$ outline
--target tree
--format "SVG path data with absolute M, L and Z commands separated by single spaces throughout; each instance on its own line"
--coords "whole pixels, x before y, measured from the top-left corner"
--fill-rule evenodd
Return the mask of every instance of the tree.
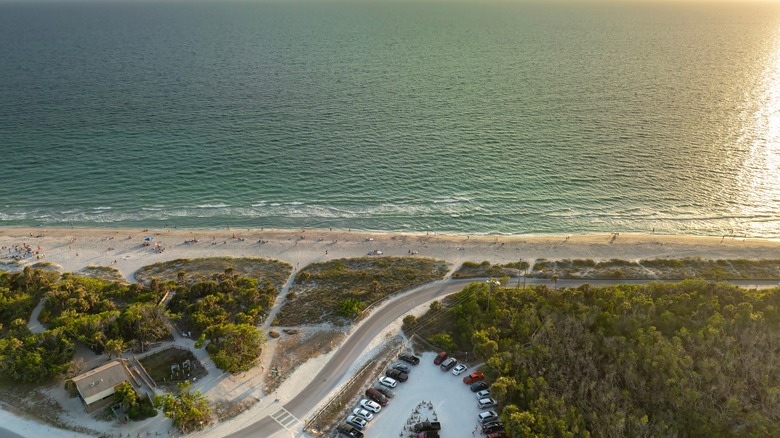
M 117 358 L 121 357 L 123 352 L 125 348 L 125 342 L 121 339 L 109 339 L 105 344 L 105 350 L 109 357 L 109 360 L 112 356 L 116 356 Z
M 152 303 L 142 303 L 129 306 L 122 315 L 120 319 L 127 338 L 135 339 L 139 342 L 142 352 L 147 344 L 164 338 L 170 336 L 171 330 L 164 318 L 164 310 L 162 307 Z
M 342 301 L 339 305 L 337 313 L 341 316 L 348 318 L 353 318 L 361 312 L 363 308 L 363 302 L 353 298 L 349 298 Z
M 455 349 L 455 344 L 449 334 L 442 333 L 438 333 L 427 338 L 427 341 L 445 350 L 449 350 L 451 351 Z
M 410 315 L 405 315 L 403 319 L 403 327 L 407 329 L 408 329 L 414 326 L 417 322 L 417 317 L 414 315 L 408 314 Z
M 166 392 L 155 397 L 155 407 L 163 409 L 164 415 L 173 420 L 173 424 L 183 432 L 188 433 L 196 430 L 200 430 L 212 422 L 211 411 L 206 398 L 198 391 L 190 392 L 190 382 L 185 382 L 178 385 L 176 393 Z
M 123 409 L 127 411 L 138 403 L 138 396 L 136 392 L 129 382 L 126 381 L 121 384 L 117 386 L 115 394 L 115 400 L 120 403 Z
M 210 328 L 204 333 L 210 341 L 207 349 L 217 367 L 225 371 L 236 373 L 248 370 L 256 365 L 256 361 L 266 340 L 264 333 L 256 327 L 248 324 L 234 324 L 226 323 L 219 326 Z

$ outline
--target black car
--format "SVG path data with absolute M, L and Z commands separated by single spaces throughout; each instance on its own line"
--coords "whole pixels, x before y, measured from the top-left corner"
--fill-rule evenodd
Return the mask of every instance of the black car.
M 395 364 L 393 367 L 393 369 L 400 371 L 404 373 L 409 374 L 410 372 L 410 367 L 407 366 L 402 364 Z
M 500 432 L 505 431 L 504 424 L 500 421 L 493 421 L 487 423 L 482 426 L 483 433 L 487 434 L 495 432 Z
M 489 385 L 483 381 L 479 381 L 470 385 L 470 389 L 472 392 L 476 392 L 487 389 Z
M 386 376 L 394 379 L 400 382 L 406 382 L 408 379 L 408 374 L 404 372 L 400 371 L 396 369 L 390 369 L 385 372 Z
M 337 427 L 337 431 L 349 437 L 356 438 L 363 438 L 364 434 L 352 425 L 346 424 L 342 424 Z
M 411 354 L 408 354 L 404 353 L 406 354 L 401 354 L 399 357 L 400 360 L 404 361 L 413 365 L 418 365 L 420 361 L 420 358 Z

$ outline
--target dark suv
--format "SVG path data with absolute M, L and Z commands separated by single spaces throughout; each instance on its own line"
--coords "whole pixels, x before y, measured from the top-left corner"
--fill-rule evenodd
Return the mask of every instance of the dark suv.
M 489 385 L 483 381 L 477 381 L 477 382 L 470 385 L 470 389 L 472 392 L 476 392 L 487 389 Z
M 399 356 L 399 359 L 413 365 L 418 365 L 420 361 L 420 358 L 411 354 L 408 354 L 404 353 Z
M 394 369 L 402 372 L 408 374 L 410 373 L 410 369 L 407 365 L 399 364 L 395 364 L 392 368 Z
M 337 427 L 337 431 L 349 437 L 356 438 L 363 438 L 364 434 L 352 425 L 346 424 L 342 424 Z

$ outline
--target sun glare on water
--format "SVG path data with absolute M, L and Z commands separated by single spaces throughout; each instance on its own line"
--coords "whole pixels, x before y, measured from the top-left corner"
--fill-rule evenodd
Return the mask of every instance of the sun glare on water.
M 754 229 L 757 234 L 776 234 L 780 225 L 780 152 L 780 28 L 778 28 L 772 43 L 771 55 L 767 60 L 759 86 L 758 100 L 756 110 L 750 120 L 746 121 L 749 126 L 749 152 L 740 176 L 741 190 L 750 211 L 741 212 L 755 217 Z

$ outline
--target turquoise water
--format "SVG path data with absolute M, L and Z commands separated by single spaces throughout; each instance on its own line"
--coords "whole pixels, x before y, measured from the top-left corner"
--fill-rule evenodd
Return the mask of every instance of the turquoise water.
M 160 226 L 199 227 L 313 227 L 469 233 L 558 233 L 630 231 L 720 235 L 729 232 L 768 237 L 780 237 L 780 12 L 774 5 L 728 6 L 696 5 L 637 6 L 498 3 L 297 1 L 293 2 L 154 2 L 0 3 L 0 225 Z

